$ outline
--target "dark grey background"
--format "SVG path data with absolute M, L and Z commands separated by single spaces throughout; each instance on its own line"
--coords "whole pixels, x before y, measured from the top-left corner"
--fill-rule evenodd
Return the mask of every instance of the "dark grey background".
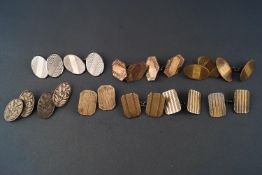
M 23 89 L 31 89 L 36 95 L 37 99 L 43 91 L 51 91 L 63 80 L 69 81 L 73 87 L 73 92 L 70 102 L 64 107 L 56 110 L 52 118 L 45 120 L 39 118 L 35 112 L 31 117 L 10 123 L 0 120 L 0 175 L 21 174 L 31 175 L 58 174 L 154 174 L 197 174 L 201 175 L 218 174 L 244 174 L 255 175 L 262 174 L 262 154 L 261 79 L 262 13 L 260 1 L 157 1 L 129 1 L 125 0 L 113 1 L 46 1 L 32 0 L 30 1 L 0 1 L 0 8 L 0 108 L 2 113 L 9 100 L 18 96 Z M 207 55 L 215 59 L 218 56 L 224 56 L 233 65 L 241 65 L 251 58 L 256 59 L 257 67 L 254 75 L 247 82 L 239 82 L 237 73 L 232 84 L 219 79 L 209 79 L 202 81 L 189 80 L 181 74 L 169 79 L 161 75 L 156 82 L 147 82 L 146 79 L 128 84 L 118 81 L 111 76 L 111 62 L 116 58 L 121 58 L 130 64 L 144 60 L 150 55 L 156 55 L 163 65 L 169 57 L 180 53 L 185 57 L 187 64 L 194 63 L 197 56 Z M 138 92 L 143 100 L 150 91 L 163 91 L 176 87 L 181 98 L 185 99 L 188 89 L 192 88 L 200 90 L 203 95 L 202 115 L 196 116 L 184 112 L 171 116 L 165 116 L 160 119 L 150 119 L 143 114 L 139 119 L 129 120 L 123 117 L 120 102 L 121 93 Z M 87 73 L 77 76 L 66 71 L 58 78 L 37 79 L 32 73 L 29 63 L 34 55 L 41 55 L 45 57 L 55 52 L 63 56 L 70 53 L 78 55 L 83 58 L 92 51 L 96 51 L 102 55 L 106 66 L 103 75 L 96 78 Z M 229 99 L 236 88 L 248 88 L 252 95 L 251 112 L 245 116 L 234 114 L 231 107 L 227 105 L 227 116 L 220 119 L 209 118 L 207 104 L 207 94 L 213 92 L 224 92 Z M 103 84 L 113 84 L 117 90 L 117 107 L 112 111 L 106 112 L 98 109 L 95 115 L 90 118 L 81 117 L 76 110 L 80 91 L 84 89 L 96 89 Z

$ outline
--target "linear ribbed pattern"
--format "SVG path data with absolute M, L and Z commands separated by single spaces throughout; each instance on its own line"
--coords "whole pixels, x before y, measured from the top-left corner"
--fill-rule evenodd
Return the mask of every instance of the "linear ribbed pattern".
M 248 90 L 242 89 L 237 89 L 236 91 L 235 89 L 234 96 L 234 110 L 236 113 L 240 113 L 245 114 L 249 112 L 250 102 L 250 92 Z
M 175 89 L 171 89 L 171 90 L 166 91 L 162 93 L 165 98 L 166 103 L 165 108 L 165 113 L 168 115 L 176 113 L 180 111 L 181 109 L 181 104 L 178 97 L 177 93 Z
M 196 114 L 200 114 L 201 108 L 201 93 L 198 91 L 191 89 L 190 89 L 188 93 L 187 109 L 190 113 Z
M 226 115 L 226 108 L 224 94 L 222 93 L 212 93 L 208 95 L 209 107 L 209 112 L 211 117 L 221 117 Z

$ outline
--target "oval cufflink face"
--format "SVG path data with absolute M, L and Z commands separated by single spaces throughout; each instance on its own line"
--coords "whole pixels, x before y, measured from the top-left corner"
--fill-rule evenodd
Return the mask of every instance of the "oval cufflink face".
M 209 74 L 209 73 L 208 69 L 203 66 L 196 64 L 191 64 L 193 65 L 189 65 L 184 68 L 184 73 L 188 78 L 196 80 L 203 80 L 207 78 L 208 78 Z
M 234 111 L 237 113 L 241 114 L 245 114 L 249 112 L 250 104 L 250 92 L 248 90 L 242 89 L 238 89 L 234 91 Z
M 216 118 L 221 117 L 226 115 L 226 111 L 225 98 L 223 93 L 212 93 L 208 95 L 209 111 L 211 117 L 215 117 Z
M 146 114 L 150 117 L 161 117 L 163 114 L 164 110 L 165 100 L 164 96 L 160 93 L 158 93 L 150 92 L 147 97 L 146 112 Z
M 60 83 L 55 89 L 52 95 L 52 99 L 55 106 L 57 107 L 61 107 L 65 105 L 68 101 L 71 95 L 72 88 L 71 87 L 69 83 L 67 82 L 62 82 L 64 83 Z
M 205 56 L 200 56 L 199 58 L 198 56 L 197 62 L 198 64 L 203 66 L 207 68 L 209 71 L 209 76 L 212 77 L 216 78 L 219 77 L 219 73 L 217 69 L 216 64 L 214 61 L 209 58 Z
M 91 53 L 87 56 L 86 61 L 86 67 L 88 72 L 93 76 L 98 76 L 103 73 L 104 69 L 104 63 L 102 58 L 98 53 L 94 52 L 92 53 Z
M 105 110 L 110 110 L 114 109 L 115 105 L 116 105 L 115 96 L 115 88 L 113 86 L 109 85 L 101 85 L 98 89 L 97 91 L 98 95 L 98 105 L 100 109 Z
M 139 96 L 135 93 L 131 93 L 123 95 L 122 94 L 121 101 L 124 114 L 127 118 L 132 118 L 139 117 L 139 116 L 141 113 L 141 107 L 139 99 Z
M 47 67 L 48 75 L 52 77 L 58 77 L 63 73 L 64 67 L 62 59 L 58 54 L 54 54 L 50 55 L 47 59 Z
M 255 68 L 255 61 L 252 59 L 248 61 L 243 68 L 240 74 L 240 80 L 243 81 L 247 80 L 252 74 Z
M 166 91 L 161 94 L 164 96 L 165 100 L 165 114 L 169 115 L 174 114 L 180 111 L 181 111 L 181 104 L 176 91 L 175 89 L 171 89 L 171 90 Z
M 85 64 L 83 62 L 78 56 L 70 54 L 71 55 L 66 55 L 63 60 L 64 65 L 66 69 L 70 72 L 74 74 L 82 74 L 85 70 Z
M 89 90 L 84 90 L 80 92 L 80 94 L 78 106 L 78 113 L 84 116 L 91 116 L 96 112 L 97 100 L 97 93 L 95 91 Z
M 35 100 L 33 92 L 29 91 L 30 90 L 26 90 L 24 91 L 20 94 L 19 99 L 21 99 L 23 102 L 24 106 L 23 110 L 21 114 L 22 117 L 28 117 L 33 111 L 35 103 Z
M 146 75 L 148 81 L 154 81 L 156 78 L 160 68 L 156 57 L 155 56 L 151 56 L 147 58 L 146 65 L 148 67 Z
M 182 66 L 183 66 L 184 62 L 185 59 L 181 56 L 183 55 L 177 55 L 174 57 L 170 58 L 167 62 L 163 73 L 168 77 L 168 78 L 173 76 L 177 74 Z
M 4 117 L 5 121 L 6 121 L 10 122 L 15 120 L 19 117 L 23 110 L 23 101 L 20 99 L 14 99 L 10 101 L 5 108 L 4 113 Z
M 38 101 L 37 108 L 38 113 L 41 118 L 46 119 L 50 118 L 52 115 L 55 109 L 55 106 L 52 99 L 52 94 L 48 92 L 44 92 L 46 93 L 43 93 L 40 97 Z
M 128 66 L 127 73 L 127 79 L 126 77 L 127 82 L 131 82 L 136 81 L 142 79 L 144 75 L 147 70 L 146 63 L 144 62 L 139 62 L 141 63 L 132 64 Z
M 31 67 L 34 74 L 36 76 L 39 78 L 43 78 L 42 79 L 47 77 L 48 75 L 47 66 L 47 62 L 43 57 L 39 56 L 35 56 L 32 60 L 31 63 Z
M 120 60 L 117 59 L 113 61 L 112 64 L 112 75 L 119 80 L 122 81 L 127 77 L 127 73 L 126 64 Z
M 189 112 L 193 114 L 200 114 L 201 110 L 201 93 L 198 91 L 191 89 L 190 89 L 188 93 L 187 108 L 188 112 Z
M 216 65 L 219 73 L 225 81 L 230 82 L 232 81 L 232 71 L 231 67 L 227 61 L 223 58 L 222 57 L 218 57 L 216 60 Z

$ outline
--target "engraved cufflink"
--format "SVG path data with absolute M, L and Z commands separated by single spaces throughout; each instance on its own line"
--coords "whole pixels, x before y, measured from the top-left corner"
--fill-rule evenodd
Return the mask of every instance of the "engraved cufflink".
M 112 63 L 112 73 L 113 77 L 114 77 L 121 81 L 126 80 L 127 82 L 131 82 L 139 80 L 143 78 L 145 74 L 148 81 L 152 81 L 156 80 L 157 74 L 158 76 L 159 71 L 163 71 L 163 72 L 167 77 L 171 77 L 177 74 L 182 66 L 183 66 L 184 60 L 184 59 L 181 55 L 177 55 L 177 56 L 170 58 L 167 62 L 165 67 L 164 68 L 160 68 L 160 66 L 155 56 L 149 56 L 146 61 L 146 62 L 143 61 L 139 63 L 133 64 L 126 66 L 126 63 L 118 59 L 114 60 Z
M 225 100 L 225 97 L 223 93 L 212 93 L 208 95 L 209 111 L 210 116 L 213 117 L 221 117 L 226 116 L 226 102 L 228 102 L 230 104 L 234 103 L 234 112 L 238 114 L 246 114 L 249 112 L 250 108 L 250 93 L 248 90 L 244 89 L 236 89 L 234 92 L 234 99 L 232 100 Z
M 116 105 L 115 94 L 115 89 L 113 86 L 109 85 L 102 85 L 98 88 L 97 92 L 90 90 L 84 90 L 80 92 L 78 107 L 78 112 L 80 115 L 87 116 L 91 116 L 96 112 L 97 104 L 97 100 L 98 102 L 98 107 L 102 110 L 112 110 L 114 109 Z
M 93 52 L 89 54 L 85 60 L 85 65 L 83 61 L 83 60 L 78 57 L 78 56 L 70 54 L 65 56 L 63 60 L 62 59 L 58 54 L 53 54 L 48 57 L 46 61 L 42 56 L 36 56 L 32 59 L 31 63 L 31 67 L 34 74 L 36 76 L 39 78 L 45 78 L 49 75 L 51 77 L 58 77 L 63 73 L 64 69 L 64 67 L 70 72 L 74 74 L 80 74 L 84 73 L 86 68 L 90 75 L 94 76 L 98 76 L 103 73 L 104 67 L 104 63 L 102 58 L 98 53 L 94 52 Z

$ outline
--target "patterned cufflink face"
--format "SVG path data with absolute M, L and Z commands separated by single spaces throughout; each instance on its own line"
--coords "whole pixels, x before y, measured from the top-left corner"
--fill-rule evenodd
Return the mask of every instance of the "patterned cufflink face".
M 240 80 L 243 81 L 247 80 L 252 74 L 255 68 L 255 61 L 252 59 L 248 61 L 243 68 L 240 74 Z
M 201 110 L 201 93 L 198 91 L 191 89 L 190 89 L 188 93 L 187 108 L 188 112 L 189 112 L 193 114 L 200 114 Z
M 160 93 L 155 93 L 151 92 L 148 94 L 147 101 L 146 110 L 146 114 L 150 117 L 161 117 L 163 114 L 164 110 L 165 100 L 164 96 Z
M 124 114 L 127 118 L 132 118 L 139 117 L 139 116 L 141 113 L 141 108 L 140 104 L 139 97 L 136 93 L 131 93 L 123 95 L 122 94 L 121 101 Z
M 209 70 L 205 67 L 201 65 L 197 64 L 191 64 L 193 65 L 189 65 L 184 68 L 184 73 L 188 78 L 196 80 L 203 80 L 208 78 L 209 76 Z
M 234 111 L 239 114 L 245 114 L 249 112 L 250 108 L 250 92 L 248 90 L 242 89 L 237 89 L 236 91 L 235 89 L 234 96 Z
M 226 111 L 225 98 L 223 93 L 212 93 L 208 95 L 209 111 L 211 117 L 222 117 L 226 115 Z
M 180 111 L 181 111 L 181 104 L 176 91 L 175 89 L 171 89 L 171 90 L 166 91 L 162 93 L 165 99 L 165 114 L 169 115 L 174 114 Z
M 232 81 L 232 71 L 231 67 L 227 61 L 223 58 L 222 57 L 218 57 L 216 60 L 216 64 L 218 71 L 221 76 L 225 81 L 230 82 Z

